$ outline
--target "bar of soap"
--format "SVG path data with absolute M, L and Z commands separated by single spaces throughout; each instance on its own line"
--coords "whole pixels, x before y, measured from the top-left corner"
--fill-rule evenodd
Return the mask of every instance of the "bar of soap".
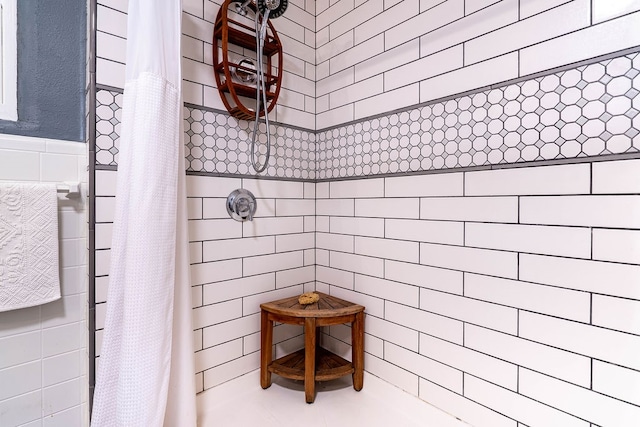
M 300 295 L 298 299 L 299 304 L 304 305 L 308 305 L 313 304 L 319 301 L 319 295 L 316 293 L 312 292 L 308 292 Z

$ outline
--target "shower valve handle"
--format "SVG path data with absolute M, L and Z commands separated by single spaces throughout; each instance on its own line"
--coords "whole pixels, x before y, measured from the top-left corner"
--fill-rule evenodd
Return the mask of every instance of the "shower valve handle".
M 236 189 L 228 196 L 226 205 L 228 214 L 235 220 L 243 222 L 248 220 L 252 221 L 257 207 L 255 196 L 250 191 L 242 189 Z
M 252 210 L 255 206 L 255 203 L 249 199 L 250 198 L 244 195 L 240 195 L 236 204 L 237 214 L 243 217 L 247 217 L 249 221 L 253 219 Z

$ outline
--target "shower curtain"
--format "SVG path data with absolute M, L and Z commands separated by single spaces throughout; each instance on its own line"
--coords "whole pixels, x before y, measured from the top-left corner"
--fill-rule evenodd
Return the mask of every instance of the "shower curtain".
M 117 181 L 116 206 L 112 241 L 110 277 L 103 344 L 98 363 L 98 374 L 93 404 L 92 427 L 139 426 L 194 427 L 196 423 L 195 386 L 191 318 L 191 301 L 186 220 L 185 170 L 182 122 L 181 75 L 181 0 L 129 0 L 126 77 Z

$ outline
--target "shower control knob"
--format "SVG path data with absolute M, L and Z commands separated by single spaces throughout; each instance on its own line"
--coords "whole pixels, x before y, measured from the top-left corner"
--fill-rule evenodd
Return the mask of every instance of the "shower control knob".
M 226 203 L 227 212 L 234 220 L 243 222 L 248 220 L 251 221 L 256 211 L 257 206 L 255 196 L 250 191 L 243 189 L 235 189 L 228 197 Z

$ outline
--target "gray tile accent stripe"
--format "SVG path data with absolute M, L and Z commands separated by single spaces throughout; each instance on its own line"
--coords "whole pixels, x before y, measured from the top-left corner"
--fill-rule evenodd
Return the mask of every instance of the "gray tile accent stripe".
M 253 129 L 253 123 L 238 120 L 224 113 L 211 109 L 205 109 L 187 104 L 184 108 L 184 119 L 187 171 L 238 176 L 243 175 L 250 176 L 251 166 L 249 155 L 249 146 Z M 316 151 L 315 141 L 316 136 L 313 131 L 272 123 L 270 127 L 272 148 L 270 164 L 265 172 L 264 176 L 303 180 L 315 180 Z M 96 155 L 97 166 L 117 166 L 123 96 L 122 92 L 111 89 L 99 89 L 97 94 Z M 263 123 L 257 139 L 260 152 L 264 153 L 266 138 Z
M 598 58 L 598 62 L 590 60 L 512 81 L 506 85 L 492 87 L 316 132 L 277 123 L 271 126 L 272 158 L 264 177 L 313 181 L 451 170 L 494 165 L 530 164 L 545 161 L 561 161 L 640 152 L 640 56 L 637 48 Z M 227 113 L 186 104 L 185 119 L 187 171 L 222 176 L 252 176 L 248 154 L 253 124 L 230 117 Z M 97 152 L 97 165 L 116 166 L 122 94 L 111 88 L 98 90 Z M 259 139 L 262 146 L 266 138 L 263 132 Z
M 198 108 L 184 107 L 185 129 L 186 159 L 188 163 L 187 170 L 197 172 L 224 173 L 248 175 L 253 171 L 249 155 L 254 123 L 240 120 L 225 114 L 202 110 Z M 265 175 L 287 178 L 314 179 L 316 166 L 316 134 L 311 131 L 304 131 L 273 123 L 270 127 L 271 141 L 271 157 Z M 265 131 L 265 125 L 261 122 L 256 140 L 258 153 L 261 153 L 260 162 L 264 161 L 267 138 Z
M 478 166 L 586 157 L 637 152 L 640 146 L 640 96 L 640 58 L 638 52 L 485 91 L 380 117 L 318 133 L 318 179 L 388 174 Z

